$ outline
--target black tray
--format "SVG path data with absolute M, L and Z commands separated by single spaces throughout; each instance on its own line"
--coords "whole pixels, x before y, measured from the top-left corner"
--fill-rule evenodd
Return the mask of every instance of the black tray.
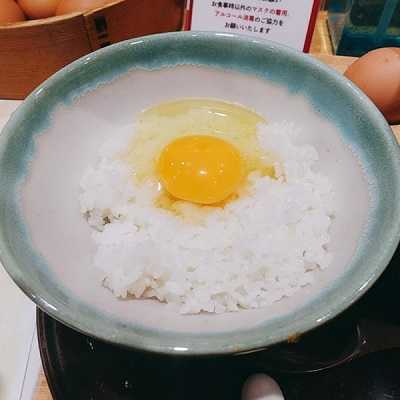
M 187 358 L 163 356 L 120 348 L 88 337 L 66 327 L 38 310 L 37 321 L 39 344 L 44 369 L 54 400 L 74 400 L 179 399 L 240 399 L 242 384 L 253 373 L 264 372 L 276 379 L 284 393 L 286 400 L 349 400 L 400 399 L 400 345 L 400 315 L 399 309 L 400 301 L 400 251 L 397 251 L 386 271 L 370 291 L 357 303 L 332 322 L 306 336 L 297 344 L 278 346 L 269 351 L 246 356 Z M 370 353 L 352 361 L 319 372 L 301 373 L 298 367 L 307 362 L 316 367 L 344 359 L 342 355 L 351 354 L 357 338 L 361 340 L 364 353 Z M 360 325 L 367 336 L 357 337 L 357 329 Z M 394 347 L 389 350 L 375 351 L 386 347 Z

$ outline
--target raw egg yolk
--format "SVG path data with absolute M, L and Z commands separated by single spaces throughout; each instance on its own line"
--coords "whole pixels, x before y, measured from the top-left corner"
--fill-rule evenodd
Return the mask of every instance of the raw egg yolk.
M 193 135 L 179 138 L 168 144 L 162 151 L 158 160 L 157 169 L 161 182 L 168 193 L 178 199 L 200 204 L 211 204 L 223 201 L 236 190 L 242 179 L 242 161 L 238 150 L 231 144 L 221 139 L 205 135 Z

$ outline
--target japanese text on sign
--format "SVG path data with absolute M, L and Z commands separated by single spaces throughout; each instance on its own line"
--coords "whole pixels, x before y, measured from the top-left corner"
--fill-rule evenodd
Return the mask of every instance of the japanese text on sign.
M 198 30 L 221 31 L 236 33 L 248 34 L 253 36 L 262 37 L 288 45 L 297 49 L 302 50 L 307 47 L 307 35 L 310 23 L 312 24 L 312 13 L 316 8 L 316 4 L 320 1 L 308 0 L 249 0 L 237 1 L 191 0 L 192 11 L 191 30 Z

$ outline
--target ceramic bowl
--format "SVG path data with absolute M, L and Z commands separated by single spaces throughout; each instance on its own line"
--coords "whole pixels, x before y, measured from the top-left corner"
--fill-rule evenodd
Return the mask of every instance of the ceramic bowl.
M 379 112 L 363 94 L 342 76 L 310 57 L 276 44 L 244 37 L 218 33 L 182 32 L 145 37 L 116 44 L 85 57 L 62 69 L 33 92 L 11 117 L 0 137 L 0 253 L 3 264 L 16 283 L 41 309 L 62 322 L 82 332 L 114 343 L 158 352 L 188 354 L 238 353 L 264 348 L 316 327 L 343 311 L 366 291 L 384 270 L 398 244 L 400 220 L 400 153 L 391 130 Z M 317 167 L 334 182 L 337 213 L 331 231 L 330 249 L 335 257 L 332 265 L 319 276 L 316 283 L 268 308 L 216 315 L 181 316 L 163 304 L 150 300 L 120 301 L 100 285 L 91 266 L 93 251 L 89 228 L 79 212 L 78 183 L 86 167 L 95 160 L 100 145 L 111 135 L 133 128 L 134 116 L 145 108 L 163 101 L 182 97 L 211 97 L 242 104 L 258 112 L 271 122 L 286 120 L 293 122 L 303 131 L 298 141 L 314 145 L 321 156 Z

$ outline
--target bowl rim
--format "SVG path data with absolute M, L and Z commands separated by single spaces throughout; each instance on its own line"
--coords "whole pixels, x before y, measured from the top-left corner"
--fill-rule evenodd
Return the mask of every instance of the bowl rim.
M 368 277 L 357 284 L 354 290 L 338 297 L 329 309 L 325 306 L 311 312 L 304 320 L 294 322 L 290 328 L 283 327 L 273 334 L 266 335 L 267 327 L 263 323 L 244 331 L 231 333 L 230 331 L 203 335 L 203 340 L 185 341 L 185 333 L 172 335 L 166 345 L 160 338 L 160 334 L 149 328 L 142 330 L 123 323 L 114 323 L 112 327 L 101 325 L 101 320 L 84 309 L 77 314 L 65 305 L 58 303 L 45 291 L 38 293 L 31 285 L 28 279 L 21 273 L 27 266 L 19 266 L 6 241 L 5 233 L 6 227 L 4 222 L 0 217 L 0 260 L 8 273 L 25 294 L 50 316 L 70 327 L 87 335 L 119 345 L 160 353 L 187 355 L 201 355 L 243 353 L 261 350 L 271 345 L 288 340 L 294 336 L 309 331 L 330 320 L 346 309 L 367 291 L 383 272 L 390 260 L 397 246 L 400 235 L 400 202 L 394 203 L 394 218 L 385 232 L 379 254 L 379 262 L 369 267 Z M 225 45 L 227 41 L 236 45 L 253 46 L 282 53 L 299 63 L 319 71 L 331 79 L 351 96 L 356 97 L 382 134 L 385 146 L 390 149 L 391 163 L 396 176 L 392 189 L 396 197 L 400 197 L 400 150 L 392 131 L 381 114 L 367 97 L 356 87 L 340 74 L 316 59 L 282 45 L 264 40 L 260 40 L 242 35 L 191 31 L 158 34 L 127 40 L 96 51 L 73 62 L 62 69 L 48 79 L 29 95 L 13 114 L 0 135 L 0 164 L 14 129 L 22 118 L 34 108 L 38 98 L 45 95 L 49 89 L 87 64 L 89 59 L 91 63 L 103 60 L 120 50 L 126 50 L 133 45 L 151 44 L 157 42 L 180 40 L 192 41 L 200 38 Z M 1 188 L 0 190 L 0 213 L 3 206 Z M 256 340 L 252 337 L 257 333 Z M 246 332 L 253 332 L 250 336 Z M 132 62 L 131 68 L 136 65 Z

